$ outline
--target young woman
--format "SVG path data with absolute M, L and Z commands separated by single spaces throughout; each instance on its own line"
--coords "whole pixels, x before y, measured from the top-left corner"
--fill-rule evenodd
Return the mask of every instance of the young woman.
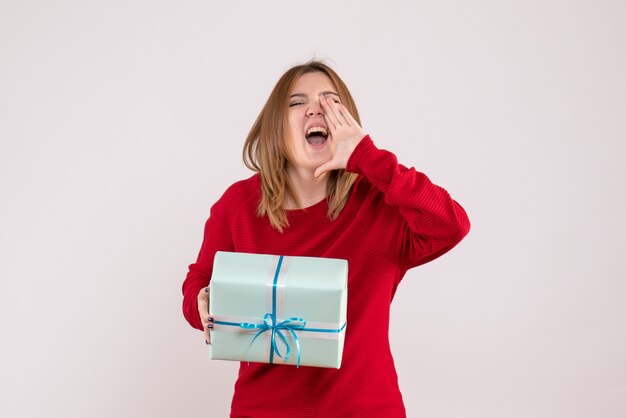
M 397 287 L 407 270 L 437 258 L 452 248 L 468 233 L 470 224 L 465 212 L 444 189 L 435 185 L 422 173 L 399 164 L 394 154 L 377 148 L 361 127 L 356 105 L 345 84 L 333 70 L 321 62 L 312 61 L 288 70 L 279 80 L 249 133 L 244 146 L 244 161 L 255 173 L 251 178 L 234 183 L 213 206 L 205 226 L 203 243 L 196 262 L 190 266 L 183 288 L 183 309 L 185 317 L 192 326 L 203 331 L 208 345 L 213 320 L 208 313 L 208 290 L 215 252 L 220 251 L 337 258 L 349 260 L 347 324 L 342 366 L 338 369 L 263 364 L 242 362 L 231 406 L 231 417 L 273 418 L 288 417 L 344 417 L 393 418 L 406 416 L 388 340 L 390 305 Z

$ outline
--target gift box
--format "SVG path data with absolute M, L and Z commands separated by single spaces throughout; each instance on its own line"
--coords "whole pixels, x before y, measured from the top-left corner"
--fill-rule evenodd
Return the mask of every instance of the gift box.
M 226 252 L 216 252 L 210 287 L 210 313 L 215 320 L 211 336 L 210 358 L 214 359 L 337 368 L 341 365 L 346 325 L 347 291 L 347 260 L 310 257 L 296 257 Z

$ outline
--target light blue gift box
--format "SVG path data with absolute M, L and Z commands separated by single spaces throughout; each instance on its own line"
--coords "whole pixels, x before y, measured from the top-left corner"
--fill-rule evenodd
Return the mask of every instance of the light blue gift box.
M 225 252 L 216 252 L 210 286 L 210 312 L 215 321 L 211 336 L 210 358 L 215 359 L 337 368 L 341 365 L 346 325 L 348 261 L 339 259 L 307 257 L 296 257 Z

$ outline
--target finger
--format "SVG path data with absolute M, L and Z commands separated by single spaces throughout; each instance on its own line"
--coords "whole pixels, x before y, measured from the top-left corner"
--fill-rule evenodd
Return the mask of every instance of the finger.
M 349 113 L 344 105 L 342 109 L 342 104 L 337 102 L 333 99 L 329 97 L 330 98 L 326 98 L 327 103 L 334 114 L 336 118 L 340 125 L 349 125 L 348 119 L 344 114 L 344 112 L 349 115 Z
M 197 298 L 197 304 L 198 310 L 203 328 L 205 341 L 207 345 L 211 343 L 211 337 L 210 332 L 214 326 L 214 318 L 210 315 L 209 310 L 209 292 L 210 288 L 207 286 L 199 291 Z
M 321 95 L 320 98 L 320 102 L 324 110 L 324 116 L 328 124 L 333 126 L 336 130 L 341 124 L 333 108 L 329 105 L 328 100 L 325 96 Z
M 335 100 L 330 97 L 326 97 L 326 102 L 339 123 L 341 125 L 345 124 L 346 119 L 345 118 L 341 113 L 339 106 L 339 105 Z
M 214 326 L 212 321 L 210 321 L 204 328 L 204 334 L 205 342 L 207 345 L 211 344 L 211 336 L 210 332 L 213 330 L 213 326 Z
M 209 287 L 206 287 L 201 289 L 198 293 L 197 300 L 197 304 L 198 310 L 202 318 L 203 315 L 208 316 L 209 294 Z
M 331 131 L 333 131 L 337 129 L 337 126 L 329 117 L 326 113 L 323 116 L 329 129 L 331 129 Z
M 333 170 L 337 168 L 335 162 L 332 160 L 325 163 L 320 166 L 315 170 L 314 175 L 317 179 L 318 178 L 325 173 Z
M 205 327 L 209 324 L 210 320 L 209 307 L 209 286 L 200 290 L 197 297 L 197 305 L 198 311 L 203 327 Z
M 340 111 L 342 115 L 346 121 L 346 124 L 350 126 L 360 126 L 352 116 L 344 104 L 340 103 L 338 106 Z

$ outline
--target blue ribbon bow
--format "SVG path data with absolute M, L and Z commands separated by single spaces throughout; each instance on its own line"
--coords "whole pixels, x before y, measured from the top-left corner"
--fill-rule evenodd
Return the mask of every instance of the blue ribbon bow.
M 295 342 L 298 357 L 297 364 L 298 368 L 300 364 L 301 356 L 300 344 L 295 330 L 303 330 L 306 326 L 306 320 L 301 318 L 293 317 L 287 319 L 277 324 L 275 317 L 271 312 L 264 315 L 264 322 L 260 324 L 242 322 L 238 325 L 244 329 L 260 329 L 249 344 L 247 356 L 249 360 L 250 354 L 250 349 L 257 338 L 262 334 L 271 330 L 271 345 L 269 362 L 273 364 L 273 357 L 274 351 L 278 357 L 286 360 L 290 357 L 291 351 L 291 347 L 287 339 L 282 330 L 286 330 L 290 332 Z M 286 347 L 286 352 L 284 356 L 281 354 L 277 342 L 276 337 L 277 335 Z

